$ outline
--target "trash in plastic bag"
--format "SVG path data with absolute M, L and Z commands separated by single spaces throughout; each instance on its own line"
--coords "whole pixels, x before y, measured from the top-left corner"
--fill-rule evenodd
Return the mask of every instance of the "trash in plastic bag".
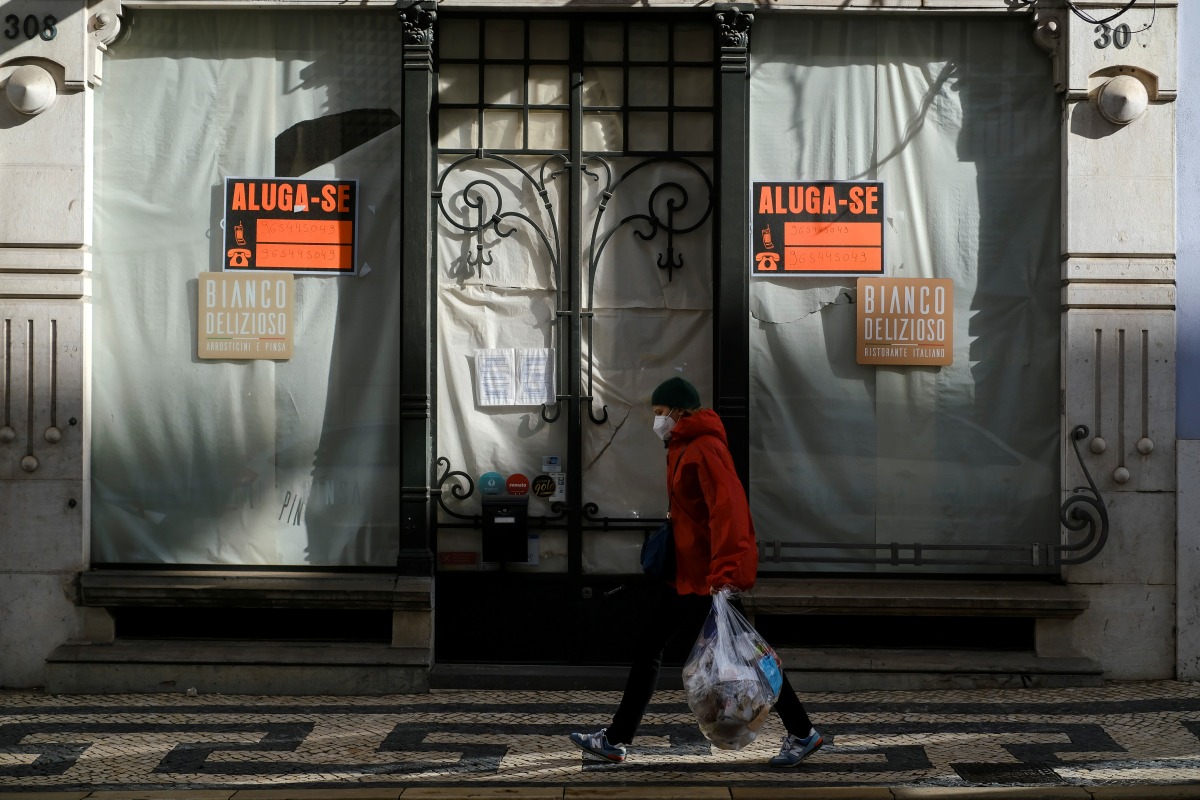
M 730 602 L 730 591 L 722 589 L 713 599 L 712 609 L 684 666 L 683 677 L 688 705 L 696 715 L 702 734 L 719 749 L 739 750 L 754 740 L 778 697 L 782 683 L 781 663 L 775 652 Z

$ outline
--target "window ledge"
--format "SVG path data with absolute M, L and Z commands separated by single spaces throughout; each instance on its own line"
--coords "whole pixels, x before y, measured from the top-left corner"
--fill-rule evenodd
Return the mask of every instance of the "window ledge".
M 927 581 L 895 579 L 776 579 L 761 577 L 754 590 L 741 598 L 748 613 L 769 614 L 795 614 L 799 613 L 873 615 L 1034 617 L 1039 618 L 1074 618 L 1087 609 L 1089 602 L 1068 585 L 1034 581 Z
M 160 570 L 102 570 L 80 573 L 80 604 L 91 607 L 217 607 L 379 609 L 426 611 L 432 608 L 432 578 L 378 574 L 299 572 Z

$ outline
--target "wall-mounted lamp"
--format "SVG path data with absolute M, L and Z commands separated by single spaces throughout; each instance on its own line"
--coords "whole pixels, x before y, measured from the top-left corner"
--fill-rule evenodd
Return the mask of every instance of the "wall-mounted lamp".
M 1158 76 L 1141 68 L 1126 66 L 1118 66 L 1104 69 L 1089 76 L 1090 90 L 1089 94 L 1102 118 L 1115 125 L 1127 125 L 1140 117 L 1152 100 L 1157 98 Z
M 18 112 L 31 116 L 39 114 L 51 107 L 57 98 L 57 84 L 50 72 L 39 66 L 27 64 L 15 68 L 6 82 L 5 93 L 9 102 Z
M 1134 76 L 1123 75 L 1112 78 L 1104 83 L 1097 92 L 1096 99 L 1097 108 L 1101 116 L 1113 124 L 1124 125 L 1136 120 L 1145 110 L 1149 102 L 1149 97 L 1145 85 Z

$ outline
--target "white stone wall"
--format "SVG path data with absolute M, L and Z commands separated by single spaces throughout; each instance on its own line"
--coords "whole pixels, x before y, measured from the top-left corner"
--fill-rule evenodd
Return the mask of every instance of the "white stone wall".
M 1090 608 L 1070 626 L 1073 648 L 1103 664 L 1106 677 L 1118 679 L 1163 679 L 1175 675 L 1176 564 L 1175 369 L 1175 277 L 1174 140 L 1177 84 L 1176 7 L 1144 8 L 1139 5 L 1103 29 L 1065 10 L 1043 17 L 1042 40 L 1056 49 L 1064 91 L 1063 224 L 1063 371 L 1064 493 L 1088 484 L 1069 444 L 1069 432 L 1080 423 L 1091 429 L 1080 448 L 1087 468 L 1107 504 L 1111 525 L 1110 540 L 1095 559 L 1063 570 L 1064 578 L 1090 600 Z M 1109 16 L 1111 9 L 1088 8 L 1093 17 Z
M 89 391 L 92 90 L 99 82 L 99 54 L 118 29 L 115 2 L 89 4 L 82 0 L 9 0 L 3 11 L 20 19 L 17 39 L 5 39 L 0 57 L 0 187 L 0 353 L 0 554 L 0 687 L 28 687 L 42 684 L 45 656 L 78 633 L 83 616 L 76 605 L 76 575 L 88 564 L 88 455 Z

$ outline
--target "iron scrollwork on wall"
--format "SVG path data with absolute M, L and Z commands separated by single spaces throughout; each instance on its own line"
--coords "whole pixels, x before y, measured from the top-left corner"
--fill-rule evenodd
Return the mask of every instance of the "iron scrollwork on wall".
M 1078 425 L 1072 430 L 1071 443 L 1077 459 L 1088 483 L 1088 487 L 1076 487 L 1060 509 L 1060 521 L 1067 530 L 1074 532 L 1086 530 L 1087 534 L 1078 542 L 1056 546 L 1054 552 L 1058 563 L 1064 565 L 1082 564 L 1096 556 L 1103 548 L 1107 540 L 1109 531 L 1109 521 L 1106 507 L 1079 451 L 1078 442 L 1090 435 L 1086 425 Z M 1076 554 L 1065 558 L 1063 554 Z

